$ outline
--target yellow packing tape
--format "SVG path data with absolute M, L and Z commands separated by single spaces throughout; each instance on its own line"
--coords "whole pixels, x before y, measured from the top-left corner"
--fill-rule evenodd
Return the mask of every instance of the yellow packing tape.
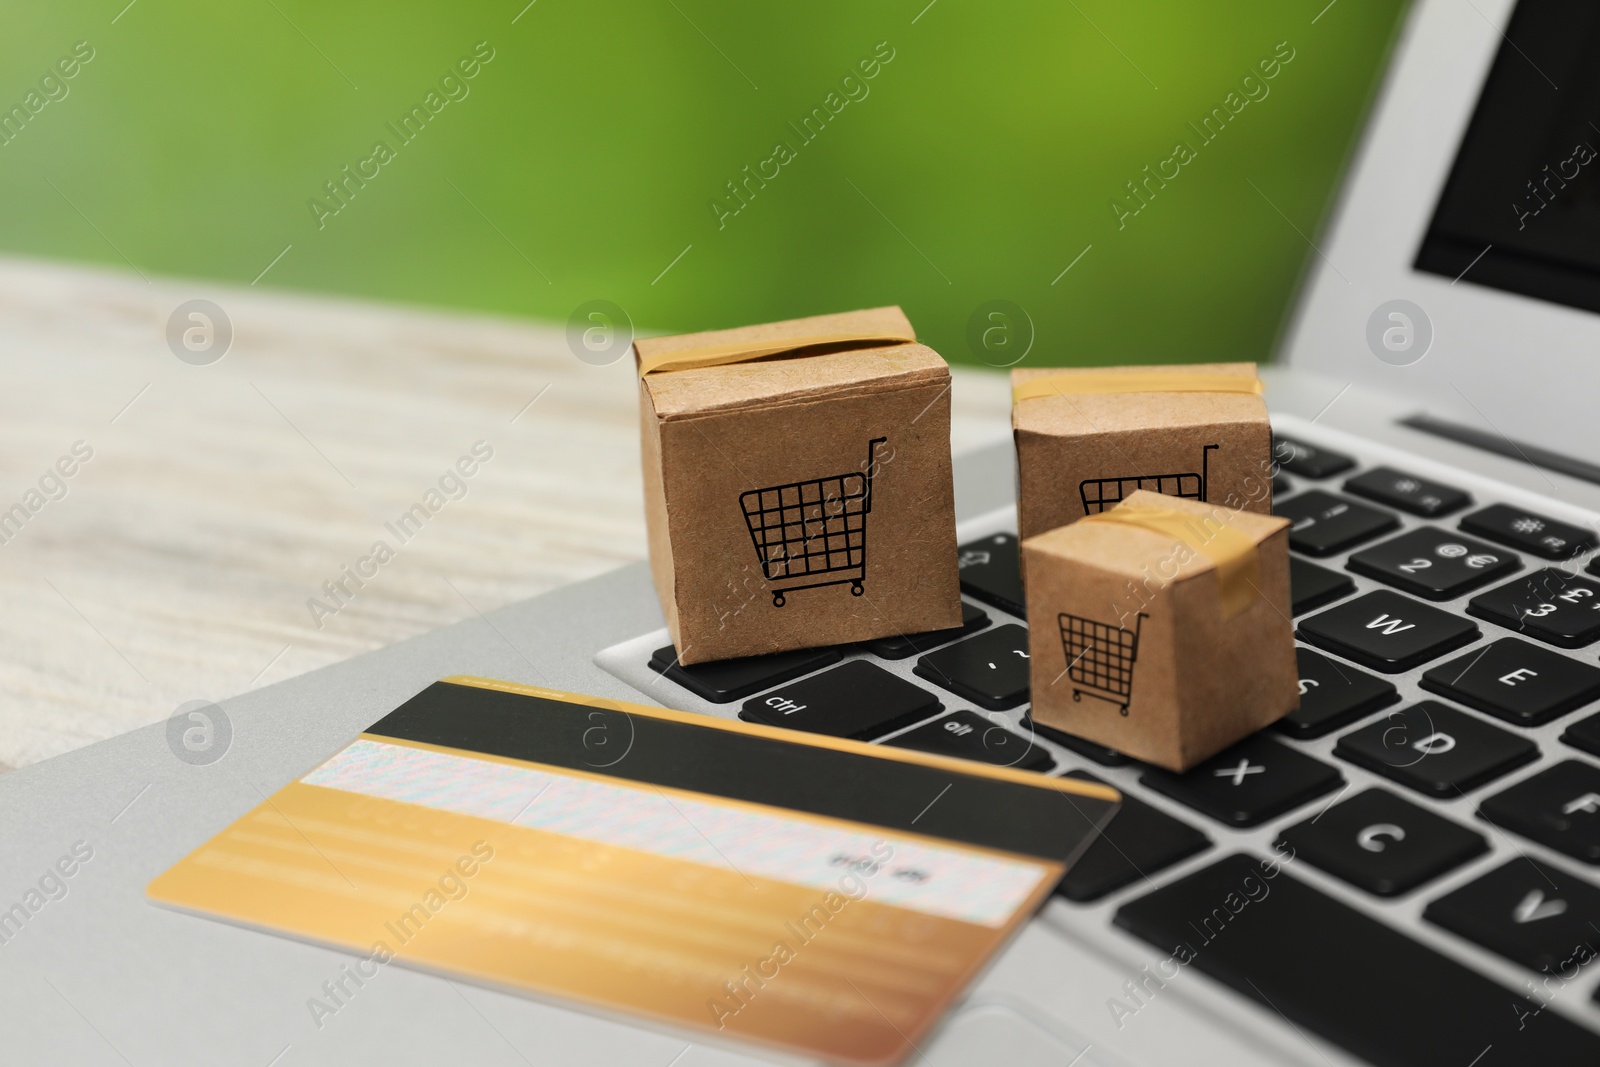
M 1203 555 L 1213 563 L 1218 577 L 1223 619 L 1231 618 L 1248 608 L 1258 594 L 1259 560 L 1255 543 L 1238 529 L 1210 516 L 1204 518 L 1162 506 L 1124 502 L 1108 511 L 1087 516 L 1080 521 L 1086 523 L 1109 523 L 1140 528 L 1164 535 Z
M 1020 382 L 1013 390 L 1014 403 L 1036 398 L 1063 395 L 1181 392 L 1260 394 L 1265 387 L 1258 377 L 1202 371 L 1118 371 L 1114 372 L 1077 372 L 1047 375 Z
M 640 376 L 661 372 L 718 366 L 753 361 L 775 355 L 823 346 L 849 344 L 865 347 L 915 342 L 915 337 L 900 333 L 880 332 L 876 333 L 844 333 L 813 335 L 760 342 L 739 342 L 688 349 L 640 358 L 639 369 Z

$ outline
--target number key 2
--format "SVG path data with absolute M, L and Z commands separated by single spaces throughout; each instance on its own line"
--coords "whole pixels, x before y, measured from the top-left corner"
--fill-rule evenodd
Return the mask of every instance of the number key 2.
M 1542 641 L 1564 648 L 1582 647 L 1600 638 L 1600 584 L 1550 567 L 1474 597 L 1468 606 L 1469 613 Z
M 1350 570 L 1379 580 L 1421 597 L 1434 600 L 1451 599 L 1520 568 L 1520 561 L 1511 553 L 1475 540 L 1432 527 L 1421 527 L 1354 554 L 1347 563 Z

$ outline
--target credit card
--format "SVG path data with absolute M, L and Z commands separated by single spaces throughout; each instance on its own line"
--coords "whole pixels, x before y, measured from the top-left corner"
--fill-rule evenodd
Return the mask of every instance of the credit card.
M 1103 785 L 486 679 L 455 677 L 430 685 L 301 779 L 285 786 L 150 883 L 152 902 L 357 953 L 351 982 L 370 981 L 384 965 L 399 964 L 691 1033 L 692 1040 L 734 1039 L 843 1064 L 892 1064 L 912 1053 L 943 1012 L 1038 907 L 1117 809 L 1119 793 Z

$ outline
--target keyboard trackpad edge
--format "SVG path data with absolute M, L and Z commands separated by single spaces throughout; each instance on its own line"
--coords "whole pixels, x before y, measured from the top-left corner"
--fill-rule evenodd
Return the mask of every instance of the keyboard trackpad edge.
M 925 1050 L 936 1067 L 974 1063 L 1010 1067 L 1039 1062 L 1064 1067 L 1089 1048 L 1073 1067 L 1172 1067 L 1176 1064 L 1227 1064 L 1232 1067 L 1329 1067 L 1321 1060 L 1308 1060 L 1310 1053 L 1289 1031 L 1278 1035 L 1270 1029 L 1271 1020 L 1252 1012 L 1232 1013 L 1222 1022 L 1205 998 L 1228 995 L 1199 974 L 1181 976 L 1132 1012 L 1111 1010 L 1112 1002 L 1133 1006 L 1125 983 L 1141 979 L 1140 966 L 1158 962 L 1158 954 L 1145 955 L 1142 945 L 1112 945 L 1097 939 L 1086 943 L 1051 919 L 1047 913 L 1028 924 L 974 985 L 967 999 L 952 1010 Z M 1352 1062 L 1328 1047 L 1336 1067 Z M 1001 1047 L 1016 1050 L 1015 1058 L 992 1054 Z M 974 1049 L 988 1047 L 992 1052 L 983 1056 L 970 1055 Z M 1269 1025 L 1264 1029 L 1251 1024 L 1260 1017 Z M 948 1045 L 963 1052 L 937 1054 Z M 994 1042 L 989 1047 L 975 1044 L 979 1037 Z M 1008 1025 L 1021 1033 L 1004 1032 Z

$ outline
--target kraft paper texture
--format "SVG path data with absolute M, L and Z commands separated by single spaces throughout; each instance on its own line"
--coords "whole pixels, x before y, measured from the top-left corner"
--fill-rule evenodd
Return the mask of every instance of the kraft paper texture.
M 1224 525 L 1255 545 L 1257 571 L 1254 600 L 1235 614 L 1225 612 L 1217 565 L 1210 556 L 1159 530 L 1112 522 L 1079 522 L 1027 539 L 1022 545 L 1030 634 L 1032 713 L 1036 721 L 1174 771 L 1184 771 L 1299 707 L 1298 673 L 1290 618 L 1288 521 L 1140 491 L 1130 496 L 1127 506 L 1156 507 L 1191 515 L 1197 531 Z
M 653 373 L 640 379 L 646 507 L 652 574 L 679 658 L 684 665 L 958 626 L 960 617 L 949 428 L 949 369 L 938 353 L 913 342 L 843 350 L 828 349 L 733 364 Z M 673 352 L 834 334 L 911 334 L 910 324 L 896 307 L 636 342 L 638 360 Z
M 1064 386 L 1063 393 L 1021 400 L 1012 407 L 1019 482 L 1019 533 L 1025 539 L 1097 512 L 1138 487 L 1138 479 L 1146 479 L 1143 488 L 1205 500 L 1211 503 L 1268 515 L 1271 510 L 1271 434 L 1265 402 L 1256 392 L 1102 392 L 1104 379 L 1121 373 L 1143 388 L 1162 373 L 1172 374 L 1180 384 L 1196 375 L 1225 375 L 1253 382 L 1257 373 L 1253 362 L 1165 367 L 1013 369 L 1013 389 L 1056 375 L 1094 380 L 1096 391 L 1077 395 Z

